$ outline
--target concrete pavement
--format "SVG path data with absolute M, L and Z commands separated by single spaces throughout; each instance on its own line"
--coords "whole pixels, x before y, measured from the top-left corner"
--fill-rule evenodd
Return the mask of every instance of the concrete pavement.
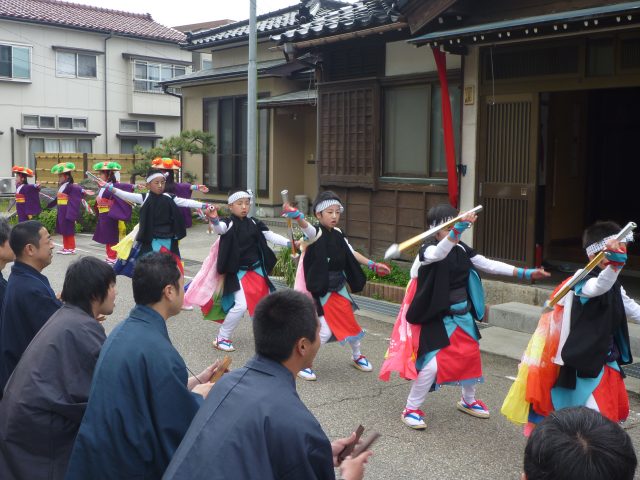
M 482 342 L 485 384 L 478 387 L 478 396 L 486 402 L 492 411 L 492 418 L 485 420 L 470 417 L 454 409 L 461 391 L 453 386 L 428 395 L 425 408 L 428 429 L 423 432 L 411 431 L 400 422 L 400 415 L 409 390 L 409 383 L 394 376 L 389 383 L 377 380 L 377 371 L 384 357 L 393 323 L 393 318 L 361 310 L 360 321 L 368 333 L 363 342 L 363 351 L 374 365 L 374 373 L 362 373 L 350 366 L 349 349 L 334 343 L 324 346 L 320 351 L 314 366 L 318 375 L 318 382 L 297 381 L 300 396 L 318 418 L 331 439 L 348 435 L 359 424 L 365 425 L 370 432 L 376 430 L 384 434 L 373 448 L 374 454 L 367 469 L 366 479 L 456 478 L 461 479 L 517 479 L 521 470 L 522 454 L 525 442 L 520 430 L 499 414 L 499 408 L 517 372 L 517 362 L 530 336 L 497 327 L 484 328 Z M 191 370 L 197 373 L 214 360 L 222 357 L 222 353 L 212 348 L 210 342 L 218 327 L 215 323 L 202 320 L 201 315 L 195 311 L 182 313 L 168 321 L 169 332 L 173 342 Z M 187 261 L 186 274 L 193 276 L 200 267 L 189 260 L 202 261 L 215 237 L 206 235 L 204 225 L 197 225 L 181 245 L 183 256 Z M 245 317 L 234 336 L 234 344 L 238 350 L 232 354 L 234 368 L 241 366 L 251 356 L 253 349 L 250 321 Z M 116 311 L 104 324 L 108 332 L 125 316 L 133 304 L 130 279 L 118 276 L 118 293 Z M 75 257 L 56 255 L 52 264 L 44 272 L 50 279 L 54 290 L 60 291 L 66 267 Z M 633 412 L 626 426 L 636 445 L 640 445 L 640 431 L 637 427 L 640 409 L 640 397 L 631 394 L 631 403 Z M 103 257 L 105 248 L 91 241 L 90 236 L 79 235 L 77 242 L 80 253 Z

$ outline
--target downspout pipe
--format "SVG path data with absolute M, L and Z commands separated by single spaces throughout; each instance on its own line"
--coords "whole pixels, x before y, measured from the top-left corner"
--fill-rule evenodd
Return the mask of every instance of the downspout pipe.
M 168 90 L 171 88 L 166 85 L 162 85 L 163 94 L 164 93 L 177 98 L 179 99 L 179 103 L 180 125 L 180 134 L 183 130 L 183 97 L 181 94 L 177 94 L 170 91 Z M 182 169 L 178 172 L 180 172 L 180 176 L 179 181 L 182 181 Z
M 258 188 L 257 175 L 258 171 L 257 160 L 257 123 L 258 119 L 257 102 L 257 40 L 256 1 L 250 1 L 248 64 L 247 113 L 247 156 L 246 179 L 247 190 L 253 190 L 256 200 L 258 193 Z M 250 208 L 250 214 L 252 217 L 255 213 L 255 203 L 252 202 Z
M 172 92 L 168 89 L 172 88 L 168 86 L 163 84 L 162 87 L 163 93 L 170 95 L 179 99 L 180 123 L 180 132 L 182 132 L 183 128 L 183 98 L 181 94 L 177 94 Z
M 10 128 L 10 134 L 11 154 L 11 167 L 15 166 L 15 129 L 12 125 Z
M 108 68 L 108 62 L 107 41 L 114 37 L 111 32 L 104 40 L 104 106 L 104 115 L 105 147 L 105 153 L 108 154 L 109 152 L 109 146 L 108 123 L 108 74 L 107 76 Z

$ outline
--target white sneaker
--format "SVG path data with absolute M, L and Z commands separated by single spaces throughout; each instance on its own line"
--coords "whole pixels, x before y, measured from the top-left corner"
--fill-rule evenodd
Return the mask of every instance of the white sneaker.
M 372 370 L 372 366 L 368 360 L 364 355 L 361 355 L 357 358 L 353 358 L 353 363 L 352 365 L 359 370 L 365 372 L 371 372 Z
M 227 352 L 231 352 L 235 351 L 235 349 L 231 341 L 228 339 L 219 338 L 217 335 L 212 342 L 213 346 L 217 349 Z
M 490 413 L 487 406 L 480 400 L 476 400 L 472 403 L 468 403 L 462 398 L 457 404 L 457 409 L 472 416 L 479 418 L 490 418 Z
M 305 368 L 307 369 L 300 370 L 297 375 L 300 378 L 307 381 L 313 381 L 317 380 L 317 377 L 314 371 L 310 368 Z
M 194 309 L 194 307 L 190 305 L 184 305 L 180 308 L 184 311 L 193 311 Z
M 418 409 L 414 410 L 405 408 L 401 416 L 401 420 L 402 420 L 404 424 L 413 429 L 420 430 L 426 429 L 426 424 L 424 421 L 424 412 Z
M 76 253 L 75 249 L 63 249 L 65 248 L 61 249 L 56 252 L 57 254 L 66 255 L 75 255 Z

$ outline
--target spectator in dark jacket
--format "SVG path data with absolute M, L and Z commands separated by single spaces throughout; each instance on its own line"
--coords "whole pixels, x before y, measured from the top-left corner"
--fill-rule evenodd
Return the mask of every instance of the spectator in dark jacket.
M 2 391 L 25 349 L 42 326 L 61 305 L 50 285 L 48 279 L 41 273 L 52 261 L 53 244 L 49 232 L 40 222 L 31 220 L 17 224 L 12 230 L 8 241 L 16 257 L 6 289 L 0 319 L 0 391 Z
M 115 273 L 109 265 L 93 257 L 83 257 L 69 266 L 66 273 L 61 297 L 65 304 L 56 311 L 36 335 L 23 354 L 6 386 L 3 400 L 0 404 L 0 479 L 63 479 L 66 472 L 69 456 L 86 407 L 95 365 L 106 336 L 100 321 L 113 312 L 115 300 Z

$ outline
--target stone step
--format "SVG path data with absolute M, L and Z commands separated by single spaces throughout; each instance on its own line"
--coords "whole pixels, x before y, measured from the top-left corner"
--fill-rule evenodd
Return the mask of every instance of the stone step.
M 536 328 L 542 312 L 542 307 L 530 305 L 518 302 L 509 302 L 504 304 L 492 305 L 490 309 L 489 320 L 489 324 L 494 326 L 525 333 L 532 334 Z M 632 355 L 638 360 L 640 360 L 640 325 L 629 323 L 629 332 Z
M 525 333 L 533 333 L 536 328 L 542 312 L 542 307 L 518 302 L 509 302 L 490 306 L 488 321 L 490 324 L 496 326 Z

